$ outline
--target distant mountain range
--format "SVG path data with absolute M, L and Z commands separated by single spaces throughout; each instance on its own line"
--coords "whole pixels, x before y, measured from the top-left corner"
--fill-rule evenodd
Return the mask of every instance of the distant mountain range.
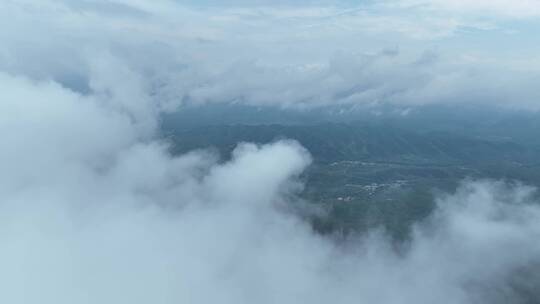
M 310 151 L 316 162 L 331 162 L 351 160 L 444 165 L 495 162 L 513 162 L 521 164 L 533 164 L 539 154 L 536 148 L 506 139 L 507 140 L 474 137 L 461 134 L 442 131 L 416 132 L 394 126 L 338 123 L 324 123 L 312 125 L 217 125 L 165 130 L 167 137 L 172 141 L 174 152 L 180 153 L 195 149 L 206 148 L 215 148 L 226 157 L 239 142 L 266 143 L 281 139 L 295 139 Z
M 226 160 L 239 142 L 267 143 L 282 139 L 294 139 L 301 143 L 313 155 L 314 163 L 304 174 L 305 188 L 301 196 L 325 211 L 322 216 L 309 215 L 315 229 L 324 233 L 345 233 L 363 231 L 370 227 L 381 226 L 394 238 L 403 239 L 409 235 L 411 225 L 430 214 L 434 207 L 434 193 L 438 191 L 453 192 L 459 183 L 465 178 L 480 179 L 486 178 L 511 181 L 515 180 L 540 187 L 540 120 L 537 114 L 430 107 L 409 111 L 405 116 L 392 109 L 377 115 L 355 110 L 341 114 L 337 111 L 298 112 L 275 109 L 271 111 L 259 111 L 255 108 L 243 107 L 239 112 L 220 106 L 200 109 L 192 108 L 163 118 L 163 135 L 171 144 L 172 153 L 178 154 L 195 149 L 214 149 Z

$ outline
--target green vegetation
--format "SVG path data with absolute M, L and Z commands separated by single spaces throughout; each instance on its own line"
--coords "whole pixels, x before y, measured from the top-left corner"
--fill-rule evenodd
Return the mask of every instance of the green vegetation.
M 307 182 L 302 196 L 323 211 L 311 216 L 314 229 L 321 233 L 344 234 L 358 233 L 377 226 L 396 239 L 405 239 L 409 234 L 412 224 L 429 215 L 435 206 L 434 197 L 437 191 L 452 192 L 464 178 L 483 178 L 517 180 L 533 185 L 540 185 L 540 152 L 534 140 L 527 144 L 523 137 L 501 136 L 501 130 L 523 135 L 532 131 L 519 132 L 510 128 L 494 129 L 490 134 L 483 124 L 469 124 L 470 134 L 457 128 L 441 127 L 424 121 L 423 128 L 410 122 L 391 121 L 393 123 L 324 123 L 291 125 L 279 124 L 257 125 L 213 125 L 176 127 L 168 123 L 165 133 L 172 146 L 173 153 L 181 153 L 196 149 L 215 149 L 226 160 L 238 142 L 266 143 L 285 138 L 296 140 L 309 150 L 315 161 L 302 177 Z M 478 136 L 481 132 L 487 136 Z M 530 126 L 531 122 L 523 124 Z

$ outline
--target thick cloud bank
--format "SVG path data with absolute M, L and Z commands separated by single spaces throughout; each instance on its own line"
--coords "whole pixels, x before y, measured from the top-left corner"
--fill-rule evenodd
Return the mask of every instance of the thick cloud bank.
M 376 106 L 382 104 L 412 105 L 438 103 L 479 103 L 501 106 L 539 109 L 540 95 L 536 87 L 540 77 L 540 60 L 537 39 L 538 23 L 507 25 L 494 13 L 487 16 L 460 12 L 481 12 L 490 7 L 499 12 L 517 6 L 519 11 L 533 12 L 537 1 L 364 1 L 356 6 L 344 5 L 350 1 L 210 1 L 194 5 L 199 1 L 127 1 L 21 0 L 0 2 L 0 70 L 40 80 L 53 80 L 82 94 L 95 93 L 108 94 L 107 86 L 113 83 L 118 90 L 117 102 L 124 103 L 144 92 L 160 103 L 160 109 L 174 109 L 181 104 L 236 103 L 271 106 L 308 108 L 332 105 Z
M 467 183 L 455 194 L 440 199 L 438 209 L 428 221 L 418 224 L 410 242 L 398 251 L 379 231 L 340 245 L 313 232 L 307 223 L 291 211 L 301 185 L 296 178 L 310 162 L 309 154 L 295 142 L 284 141 L 264 146 L 242 144 L 237 147 L 230 162 L 220 163 L 210 154 L 200 151 L 177 157 L 168 154 L 166 145 L 151 139 L 153 118 L 140 109 L 145 104 L 115 103 L 114 87 L 109 94 L 80 95 L 51 82 L 40 82 L 3 74 L 0 79 L 2 101 L 0 105 L 0 167 L 0 302 L 13 304 L 122 303 L 492 303 L 524 303 L 538 299 L 538 266 L 540 262 L 540 208 L 533 202 L 533 189 L 490 183 Z

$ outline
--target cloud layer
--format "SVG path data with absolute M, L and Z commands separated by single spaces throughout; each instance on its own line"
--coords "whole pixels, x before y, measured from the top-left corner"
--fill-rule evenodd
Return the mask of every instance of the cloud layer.
M 355 6 L 345 2 L 290 2 L 272 5 L 265 2 L 249 5 L 242 2 L 212 2 L 198 5 L 168 1 L 25 1 L 1 3 L 1 27 L 0 68 L 6 72 L 40 80 L 52 80 L 83 94 L 109 94 L 108 89 L 113 83 L 118 105 L 147 94 L 162 109 L 172 110 L 184 103 L 239 103 L 288 107 L 310 107 L 347 104 L 352 105 L 451 103 L 479 103 L 500 106 L 537 109 L 539 96 L 536 87 L 540 73 L 537 43 L 533 44 L 538 23 L 515 17 L 513 23 L 495 13 L 480 16 L 474 12 L 488 6 L 495 11 L 511 11 L 510 6 L 529 12 L 536 10 L 518 8 L 534 6 L 536 2 L 472 2 L 450 5 L 437 1 L 388 1 L 363 3 Z M 148 112 L 146 108 L 139 108 L 138 113 Z
M 314 233 L 303 219 L 292 211 L 302 185 L 297 178 L 310 162 L 309 153 L 295 142 L 283 141 L 264 146 L 239 144 L 232 159 L 224 164 L 209 152 L 197 151 L 181 156 L 170 156 L 167 144 L 157 139 L 159 114 L 185 102 L 240 102 L 309 106 L 328 103 L 385 101 L 390 96 L 401 102 L 445 100 L 470 87 L 466 79 L 463 70 L 442 62 L 446 74 L 435 73 L 430 66 L 439 62 L 436 53 L 410 57 L 393 48 L 381 51 L 336 53 L 329 61 L 319 62 L 336 49 L 323 40 L 343 32 L 330 29 L 346 25 L 334 9 L 312 8 L 219 11 L 188 8 L 172 2 L 145 2 L 4 1 L 0 5 L 0 133 L 0 159 L 0 302 L 17 304 L 112 303 L 333 303 L 375 302 L 380 303 L 517 303 L 538 298 L 538 280 L 540 213 L 531 188 L 490 183 L 467 183 L 455 194 L 439 199 L 439 207 L 431 218 L 417 226 L 410 242 L 398 250 L 377 231 L 344 245 Z M 348 34 L 331 41 L 349 47 L 353 37 Z M 519 90 L 501 76 L 502 91 Z M 312 52 L 300 51 L 311 45 L 323 47 Z M 352 19 L 371 23 L 369 16 L 364 19 L 354 13 Z M 483 78 L 487 87 L 493 78 Z
M 240 144 L 229 162 L 219 163 L 213 155 L 200 151 L 177 157 L 169 155 L 166 144 L 151 139 L 147 115 L 138 115 L 139 105 L 111 103 L 115 95 L 80 95 L 51 82 L 35 81 L 3 74 L 1 78 L 3 96 L 0 131 L 3 142 L 0 164 L 4 170 L 0 173 L 0 284 L 4 286 L 0 301 L 8 303 L 205 303 L 218 301 L 224 303 L 330 303 L 376 302 L 381 303 L 525 303 L 538 298 L 539 234 L 540 208 L 534 200 L 534 190 L 523 186 L 512 187 L 494 183 L 467 183 L 455 194 L 440 198 L 437 211 L 426 221 L 417 225 L 410 241 L 398 250 L 382 233 L 375 231 L 344 245 L 316 234 L 304 220 L 293 212 L 301 186 L 297 177 L 310 162 L 309 154 L 295 142 L 283 141 L 264 146 Z

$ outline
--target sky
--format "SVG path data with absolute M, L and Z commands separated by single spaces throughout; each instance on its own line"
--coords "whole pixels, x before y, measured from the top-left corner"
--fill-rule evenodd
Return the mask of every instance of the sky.
M 99 60 L 106 69 L 119 70 L 136 75 L 140 84 L 135 90 L 147 90 L 164 109 L 173 110 L 184 104 L 235 103 L 284 107 L 310 108 L 323 106 L 396 104 L 410 106 L 435 103 L 477 103 L 491 106 L 537 110 L 539 94 L 536 86 L 540 73 L 539 2 L 534 0 L 495 1 L 390 0 L 386 1 L 137 1 L 58 1 L 20 0 L 2 2 L 0 66 L 4 71 L 40 80 L 51 80 L 75 91 L 83 93 L 100 90 L 91 82 Z
M 533 187 L 490 181 L 464 181 L 457 192 L 438 196 L 434 214 L 414 227 L 409 246 L 399 253 L 381 231 L 373 230 L 344 246 L 316 233 L 290 205 L 303 203 L 299 196 L 303 186 L 300 176 L 313 160 L 307 150 L 294 141 L 284 140 L 264 145 L 240 143 L 228 162 L 209 151 L 195 151 L 182 155 L 170 155 L 168 144 L 159 138 L 159 115 L 188 104 L 237 103 L 283 107 L 317 107 L 322 105 L 395 103 L 404 104 L 479 102 L 491 105 L 536 110 L 537 104 L 538 53 L 534 38 L 540 4 L 536 1 L 370 1 L 358 3 L 329 1 L 269 2 L 218 1 L 196 2 L 133 0 L 97 1 L 7 0 L 0 3 L 0 302 L 13 304 L 226 303 L 523 303 L 527 296 L 515 288 L 538 283 L 540 212 Z

